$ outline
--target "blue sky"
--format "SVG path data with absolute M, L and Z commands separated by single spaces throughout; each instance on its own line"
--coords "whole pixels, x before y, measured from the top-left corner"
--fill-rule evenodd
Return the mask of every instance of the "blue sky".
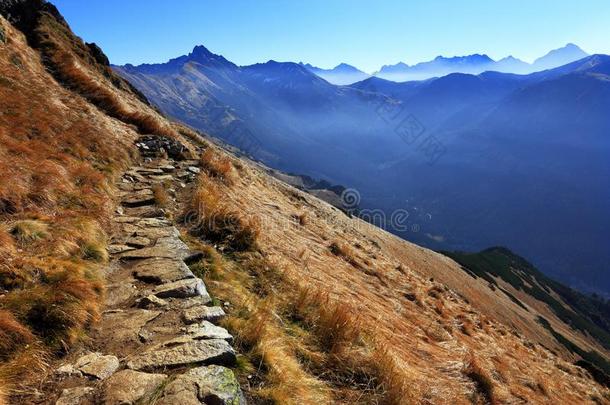
M 610 53 L 610 0 L 569 1 L 565 0 L 502 1 L 498 0 L 437 0 L 419 1 L 397 0 L 375 1 L 319 0 L 297 1 L 263 0 L 251 1 L 163 0 L 50 0 L 57 6 L 77 34 L 87 41 L 99 43 L 114 64 L 160 62 L 189 52 L 195 45 L 201 44 L 241 66 L 273 59 L 279 61 L 303 61 L 327 68 L 344 61 L 371 73 L 383 65 L 401 61 L 412 64 L 441 55 L 448 56 L 483 53 L 497 59 L 511 54 L 529 62 L 550 50 L 572 41 L 590 53 Z

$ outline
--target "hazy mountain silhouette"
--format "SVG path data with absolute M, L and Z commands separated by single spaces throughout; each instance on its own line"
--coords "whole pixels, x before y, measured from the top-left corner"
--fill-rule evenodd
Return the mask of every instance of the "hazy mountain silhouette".
M 333 84 L 342 85 L 347 85 L 364 80 L 370 76 L 370 75 L 348 64 L 342 63 L 331 69 L 324 69 L 313 66 L 310 64 L 299 63 L 303 66 L 320 77 Z
M 385 79 L 398 82 L 416 80 L 422 80 L 434 77 L 439 77 L 454 73 L 479 74 L 486 71 L 494 71 L 508 73 L 524 74 L 558 67 L 588 56 L 588 54 L 574 44 L 568 44 L 563 47 L 552 51 L 536 60 L 532 65 L 511 56 L 495 61 L 486 55 L 477 54 L 465 56 L 447 57 L 439 56 L 429 62 L 423 62 L 410 66 L 402 62 L 392 65 L 383 66 L 375 76 Z

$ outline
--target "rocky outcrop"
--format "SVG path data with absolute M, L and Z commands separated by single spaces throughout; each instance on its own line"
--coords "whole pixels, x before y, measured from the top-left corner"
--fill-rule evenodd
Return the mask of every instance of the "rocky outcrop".
M 145 135 L 138 138 L 136 145 L 139 149 L 142 156 L 146 157 L 157 158 L 166 157 L 177 160 L 183 160 L 188 159 L 192 156 L 185 145 L 174 139 L 167 137 L 155 135 Z
M 136 404 L 154 401 L 158 404 L 246 404 L 236 376 L 230 368 L 236 364 L 236 352 L 231 346 L 234 338 L 227 330 L 215 324 L 225 316 L 223 309 L 217 306 L 209 306 L 212 300 L 203 281 L 196 277 L 185 262 L 198 257 L 180 238 L 180 233 L 171 220 L 165 217 L 165 211 L 155 206 L 151 186 L 159 177 L 166 176 L 179 188 L 182 182 L 194 179 L 196 161 L 176 161 L 164 159 L 151 161 L 127 170 L 119 184 L 121 204 L 113 221 L 117 231 L 112 236 L 109 251 L 113 258 L 107 282 L 106 307 L 93 338 L 96 351 L 82 353 L 71 362 L 58 367 L 55 374 L 60 384 L 56 387 L 54 396 L 58 404 Z M 162 148 L 164 155 L 173 156 L 183 150 L 178 144 L 164 140 L 144 138 L 143 145 L 151 149 Z M 186 172 L 194 175 L 180 178 L 173 173 Z

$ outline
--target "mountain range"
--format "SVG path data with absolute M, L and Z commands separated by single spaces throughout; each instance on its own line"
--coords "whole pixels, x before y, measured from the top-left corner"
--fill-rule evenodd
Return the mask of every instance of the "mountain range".
M 555 68 L 588 56 L 589 55 L 576 45 L 569 43 L 563 47 L 551 51 L 530 64 L 512 56 L 506 57 L 496 61 L 484 54 L 474 54 L 466 56 L 443 57 L 439 56 L 430 61 L 421 62 L 411 66 L 403 62 L 392 65 L 385 65 L 377 72 L 372 75 L 387 80 L 399 82 L 428 79 L 434 77 L 439 77 L 454 73 L 479 74 L 486 71 L 494 71 L 507 73 L 524 74 Z M 303 65 L 317 75 L 334 84 L 341 85 L 351 84 L 366 79 L 369 75 L 352 66 L 343 63 L 332 69 L 323 69 L 307 64 Z
M 434 79 L 397 83 L 374 76 L 350 86 L 335 86 L 317 76 L 302 64 L 276 61 L 240 67 L 198 45 L 191 53 L 163 64 L 114 66 L 115 71 L 132 83 L 167 114 L 218 137 L 274 167 L 358 189 L 365 209 L 381 209 L 387 217 L 386 227 L 404 237 L 436 249 L 480 250 L 491 245 L 506 245 L 533 261 L 541 270 L 575 287 L 609 293 L 610 282 L 605 275 L 610 258 L 605 242 L 610 216 L 601 201 L 610 201 L 606 180 L 610 174 L 607 112 L 610 108 L 609 56 L 596 54 L 554 69 L 523 75 L 487 71 L 478 75 L 455 73 Z M 409 226 L 392 224 L 388 217 L 398 210 L 407 210 Z

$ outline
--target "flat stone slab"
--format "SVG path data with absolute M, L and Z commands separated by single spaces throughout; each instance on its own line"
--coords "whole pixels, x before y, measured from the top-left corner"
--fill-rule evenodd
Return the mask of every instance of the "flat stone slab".
M 138 173 L 137 171 L 133 170 L 130 170 L 126 171 L 123 177 L 124 178 L 125 178 L 132 181 L 144 181 L 146 180 L 145 177 Z
M 198 278 L 191 278 L 160 285 L 153 290 L 154 295 L 160 298 L 186 298 L 200 296 L 207 300 L 211 301 L 211 299 L 202 280 Z
M 236 361 L 236 356 L 233 349 L 226 340 L 216 339 L 209 340 L 195 340 L 167 347 L 162 345 L 158 345 L 151 348 L 145 352 L 135 356 L 127 363 L 127 367 L 134 370 L 151 370 L 157 368 L 185 366 L 192 364 L 210 364 L 233 365 Z
M 135 248 L 141 248 L 149 246 L 151 244 L 151 240 L 149 238 L 138 236 L 132 236 L 125 239 L 125 244 L 130 247 Z
M 175 166 L 168 164 L 164 165 L 159 166 L 159 170 L 160 168 L 162 171 L 167 173 L 175 171 Z
M 165 226 L 161 227 L 155 227 L 143 229 L 136 229 L 133 233 L 137 236 L 146 237 L 150 239 L 156 239 L 164 237 L 179 237 L 180 234 L 177 228 L 173 226 Z
M 193 297 L 179 300 L 175 300 L 171 303 L 173 308 L 178 309 L 187 309 L 192 308 L 198 306 L 204 306 L 210 303 L 211 301 L 210 297 L 201 296 L 196 296 L 198 297 Z
M 211 365 L 192 369 L 176 378 L 166 386 L 161 397 L 157 403 L 167 405 L 172 404 L 193 405 L 197 404 L 240 405 L 245 405 L 246 401 L 241 390 L 238 382 L 232 370 L 225 367 L 215 365 Z
M 135 247 L 129 246 L 125 244 L 111 244 L 113 245 L 109 245 L 107 250 L 109 254 L 113 255 L 118 254 L 124 253 L 133 250 L 135 250 Z
M 125 208 L 124 214 L 128 216 L 143 218 L 165 218 L 165 210 L 156 206 L 148 205 L 146 206 L 129 208 Z
M 115 310 L 107 312 L 102 315 L 102 333 L 106 339 L 112 340 L 115 343 L 134 341 L 139 341 L 138 335 L 142 327 L 147 323 L 159 316 L 163 312 L 143 309 L 130 309 L 128 310 Z
M 193 324 L 186 327 L 185 330 L 188 335 L 191 339 L 197 340 L 202 339 L 220 339 L 225 340 L 229 343 L 233 343 L 233 336 L 224 328 L 215 325 L 207 321 L 203 321 L 199 324 Z
M 119 361 L 117 357 L 112 355 L 103 355 L 99 353 L 91 353 L 79 358 L 75 364 L 74 367 L 84 375 L 102 380 L 112 375 L 119 367 Z
M 140 220 L 141 220 L 141 218 L 136 216 L 117 216 L 113 218 L 114 222 L 121 223 L 134 223 Z
M 191 251 L 183 241 L 176 237 L 163 237 L 158 238 L 154 246 L 138 249 L 121 254 L 121 259 L 126 260 L 131 260 L 153 258 L 185 259 L 191 255 Z
M 62 392 L 59 398 L 55 404 L 58 405 L 80 405 L 84 403 L 88 403 L 89 400 L 91 400 L 94 392 L 94 388 L 88 387 L 76 387 L 62 390 Z
M 141 167 L 136 167 L 131 169 L 135 171 L 138 173 L 143 175 L 158 174 L 164 174 L 163 170 L 155 168 Z
M 173 224 L 170 220 L 166 219 L 158 218 L 141 218 L 134 224 L 137 226 L 141 228 L 167 227 L 172 226 Z
M 168 377 L 164 374 L 151 374 L 127 369 L 118 372 L 113 375 L 104 382 L 102 390 L 103 403 L 109 405 L 134 405 L 137 403 L 148 403 L 147 400 Z
M 119 305 L 128 301 L 137 295 L 138 291 L 136 287 L 132 283 L 128 281 L 123 281 L 123 282 L 115 284 L 108 285 L 106 288 L 106 307 L 114 307 Z
M 210 307 L 203 305 L 199 305 L 184 310 L 182 316 L 185 323 L 190 324 L 199 322 L 203 321 L 216 322 L 223 318 L 226 314 L 222 308 L 217 306 Z
M 194 274 L 182 260 L 155 257 L 153 258 L 145 259 L 137 262 L 132 268 L 132 270 L 134 277 L 145 282 L 158 284 L 167 283 L 189 278 L 194 278 Z
M 169 174 L 163 174 L 161 175 L 150 175 L 149 178 L 151 180 L 157 182 L 171 181 L 173 180 L 173 176 Z
M 153 193 L 151 189 L 143 189 L 138 191 L 132 192 L 128 192 L 121 200 L 121 204 L 127 207 L 139 207 L 154 204 L 155 200 Z
M 155 308 L 166 308 L 170 305 L 168 302 L 151 294 L 145 297 L 140 298 L 136 301 L 136 305 L 140 308 L 150 309 Z

